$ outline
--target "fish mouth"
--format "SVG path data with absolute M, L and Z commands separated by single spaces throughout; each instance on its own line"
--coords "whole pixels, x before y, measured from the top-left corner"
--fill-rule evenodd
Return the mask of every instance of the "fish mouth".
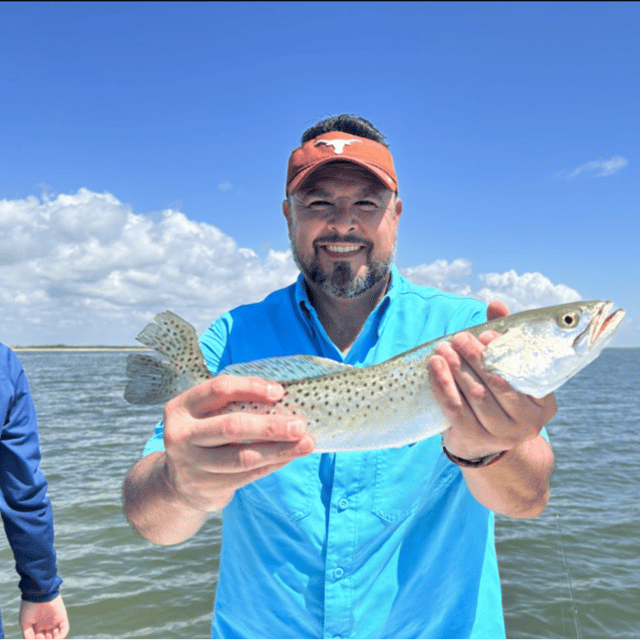
M 610 342 L 625 314 L 624 309 L 618 309 L 612 313 L 609 313 L 613 306 L 613 302 L 607 301 L 598 304 L 597 308 L 591 320 L 584 331 L 578 336 L 574 342 L 574 346 L 578 352 L 588 352 L 592 350 L 597 346 L 597 354 Z

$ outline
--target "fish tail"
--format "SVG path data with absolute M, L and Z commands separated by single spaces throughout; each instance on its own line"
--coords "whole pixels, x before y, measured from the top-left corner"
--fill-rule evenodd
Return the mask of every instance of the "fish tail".
M 166 363 L 147 355 L 141 354 L 130 354 L 127 358 L 126 374 L 130 379 L 125 389 L 124 398 L 132 404 L 152 404 L 165 403 L 180 393 L 179 382 L 179 376 L 176 366 L 170 363 Z

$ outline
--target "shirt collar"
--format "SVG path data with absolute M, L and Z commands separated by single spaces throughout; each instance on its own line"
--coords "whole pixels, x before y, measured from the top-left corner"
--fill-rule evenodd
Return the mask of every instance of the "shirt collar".
M 402 287 L 402 277 L 398 271 L 396 265 L 391 265 L 391 276 L 388 288 L 386 294 L 369 316 L 363 328 L 363 332 L 373 324 L 373 328 L 378 336 L 381 332 L 387 309 L 394 298 L 396 298 Z M 295 302 L 296 309 L 300 311 L 308 329 L 315 336 L 316 332 L 325 333 L 323 329 L 320 330 L 321 325 L 316 312 L 308 296 L 304 275 L 300 273 L 295 284 L 294 293 Z

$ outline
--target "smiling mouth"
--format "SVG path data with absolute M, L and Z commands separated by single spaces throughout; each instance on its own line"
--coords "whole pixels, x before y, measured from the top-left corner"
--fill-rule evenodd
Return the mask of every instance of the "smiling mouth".
M 341 238 L 337 236 L 333 237 L 320 238 L 315 242 L 316 252 L 316 256 L 322 249 L 322 253 L 332 259 L 349 258 L 368 251 L 371 245 L 366 241 L 354 236 Z
M 327 244 L 325 245 L 320 245 L 320 247 L 329 253 L 344 254 L 355 253 L 366 247 L 363 245 L 357 244 L 341 245 Z

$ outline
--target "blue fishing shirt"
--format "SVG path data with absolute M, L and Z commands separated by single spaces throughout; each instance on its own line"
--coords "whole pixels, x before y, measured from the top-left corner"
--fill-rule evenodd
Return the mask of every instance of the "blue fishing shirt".
M 236 491 L 233 499 L 223 511 L 222 549 L 212 628 L 213 638 L 499 638 L 505 635 L 494 535 L 494 515 L 470 494 L 460 469 L 441 454 L 440 435 L 396 449 L 309 455 Z M 259 303 L 243 306 L 221 316 L 200 338 L 209 370 L 216 373 L 227 365 L 267 357 L 301 354 L 318 355 L 357 366 L 371 366 L 427 341 L 486 321 L 486 306 L 478 301 L 411 284 L 393 268 L 390 290 L 369 317 L 346 357 L 331 341 L 308 298 L 302 275 L 292 286 L 275 292 Z M 144 453 L 163 449 L 161 423 Z
M 36 412 L 22 365 L 16 355 L 6 345 L 0 344 L 0 509 L 6 534 L 16 562 L 16 569 L 20 577 L 19 586 L 23 599 L 32 602 L 47 602 L 58 596 L 61 580 L 57 573 L 56 556 L 53 544 L 54 538 L 52 508 L 46 494 L 47 484 L 39 465 L 41 461 L 37 428 Z M 0 625 L 0 638 L 3 631 Z

